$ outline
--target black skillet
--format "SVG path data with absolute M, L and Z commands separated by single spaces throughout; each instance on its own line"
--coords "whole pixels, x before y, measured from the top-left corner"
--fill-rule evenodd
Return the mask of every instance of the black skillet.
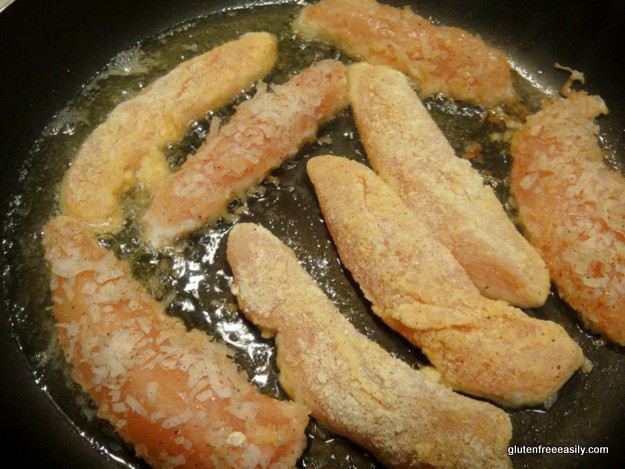
M 36 241 L 16 238 L 8 219 L 23 208 L 19 203 L 33 161 L 26 161 L 38 137 L 57 112 L 119 52 L 180 22 L 232 6 L 245 5 L 253 2 L 220 0 L 124 1 L 88 2 L 73 0 L 54 2 L 18 0 L 0 14 L 0 157 L 2 161 L 0 196 L 3 231 L 1 259 L 2 277 L 0 331 L 0 423 L 3 429 L 2 446 L 7 462 L 14 458 L 20 467 L 80 467 L 109 468 L 121 465 L 112 455 L 119 454 L 136 465 L 137 461 L 124 456 L 129 450 L 113 438 L 103 442 L 90 441 L 66 416 L 63 402 L 54 402 L 43 389 L 46 384 L 32 370 L 15 336 L 15 291 L 28 291 L 28 279 L 16 277 L 24 246 Z M 511 2 L 488 0 L 413 1 L 413 8 L 444 23 L 466 28 L 505 50 L 517 64 L 529 71 L 542 85 L 558 88 L 567 76 L 553 69 L 554 61 L 585 72 L 588 91 L 602 95 L 612 112 L 601 122 L 607 148 L 619 155 L 613 162 L 620 167 L 624 152 L 625 99 L 620 88 L 625 69 L 622 51 L 625 5 L 618 0 L 578 1 L 541 1 Z M 625 460 L 625 351 L 619 347 L 598 345 L 599 339 L 579 329 L 572 312 L 552 297 L 553 309 L 546 314 L 561 320 L 595 363 L 595 370 L 588 377 L 576 376 L 567 384 L 550 412 L 528 411 L 511 412 L 515 431 L 512 445 L 608 446 L 609 454 L 590 456 L 517 455 L 513 457 L 516 467 L 620 467 Z M 353 467 L 337 461 L 324 467 Z M 99 443 L 112 450 L 108 455 L 97 448 Z M 308 458 L 306 467 L 321 467 Z M 401 5 L 407 2 L 386 2 Z

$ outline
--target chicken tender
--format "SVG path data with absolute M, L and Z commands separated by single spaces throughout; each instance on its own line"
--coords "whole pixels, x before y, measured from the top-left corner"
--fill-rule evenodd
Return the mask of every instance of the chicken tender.
M 506 451 L 511 435 L 511 425 L 507 414 L 494 406 L 459 395 L 429 379 L 360 334 L 336 308 L 299 264 L 295 254 L 264 228 L 251 224 L 238 224 L 228 238 L 227 256 L 234 274 L 233 290 L 244 313 L 267 334 L 275 335 L 281 384 L 295 400 L 311 408 L 313 416 L 334 431 L 351 439 L 369 450 L 386 465 L 393 468 L 441 467 L 450 468 L 510 467 Z
M 442 93 L 452 98 L 489 106 L 514 102 L 517 98 L 512 82 L 510 65 L 502 52 L 485 44 L 481 39 L 461 29 L 434 25 L 408 8 L 400 9 L 378 3 L 374 0 L 324 0 L 316 4 L 304 7 L 294 24 L 295 31 L 305 39 L 319 39 L 333 44 L 354 58 L 376 64 L 390 66 L 407 74 L 417 83 L 421 97 Z
M 480 294 L 453 255 L 431 235 L 429 230 L 387 185 L 372 170 L 361 164 L 341 157 L 323 156 L 309 160 L 307 169 L 316 191 L 325 220 L 341 259 L 372 304 L 373 311 L 389 325 L 422 350 L 442 376 L 442 382 L 459 391 L 486 398 L 509 407 L 541 404 L 553 395 L 585 361 L 582 351 L 560 326 L 552 322 L 533 319 L 502 301 L 487 299 Z
M 527 123 L 514 135 L 512 143 L 513 166 L 511 176 L 511 192 L 518 205 L 520 220 L 530 240 L 538 249 L 546 261 L 552 277 L 562 298 L 578 311 L 583 323 L 592 330 L 603 334 L 613 341 L 625 346 L 625 180 L 619 172 L 608 169 L 603 160 L 603 153 L 597 141 L 599 129 L 592 119 L 609 112 L 601 98 L 576 91 L 566 99 L 554 102 L 527 119 Z
M 46 225 L 44 240 L 46 256 L 51 272 L 52 305 L 63 351 L 72 368 L 72 376 L 98 405 L 98 415 L 110 421 L 121 436 L 135 447 L 135 452 L 154 467 L 292 468 L 307 444 L 304 430 L 308 422 L 307 409 L 299 404 L 274 400 L 262 394 L 246 380 L 229 357 L 226 347 L 213 341 L 201 331 L 187 331 L 181 320 L 166 315 L 163 306 L 154 300 L 131 275 L 129 267 L 99 245 L 87 225 L 69 217 L 59 217 Z
M 320 124 L 327 120 L 347 105 L 347 80 L 344 66 L 336 60 L 324 60 L 313 65 L 282 85 L 276 86 L 269 92 L 260 92 L 255 97 L 239 106 L 236 113 L 222 129 L 185 162 L 180 171 L 165 181 L 144 217 L 145 237 L 153 247 L 162 247 L 177 237 L 215 220 L 223 214 L 230 200 L 260 181 L 273 169 L 289 158 L 296 154 L 302 144 L 313 139 Z
M 260 79 L 273 67 L 277 52 L 277 39 L 269 33 L 250 33 L 185 62 L 151 84 L 136 97 L 118 105 L 103 123 L 94 130 L 83 144 L 66 175 L 61 188 L 61 206 L 64 213 L 73 216 L 94 226 L 99 231 L 118 231 L 123 223 L 121 201 L 123 194 L 139 182 L 149 191 L 154 193 L 162 181 L 169 173 L 164 154 L 165 145 L 180 138 L 193 120 L 202 117 L 209 110 L 225 105 L 244 89 Z
M 358 130 L 371 166 L 398 194 L 432 232 L 436 238 L 450 250 L 483 295 L 524 307 L 538 307 L 544 303 L 550 291 L 549 273 L 539 254 L 519 232 L 507 215 L 495 194 L 469 162 L 458 157 L 411 87 L 405 75 L 384 66 L 373 66 L 362 63 L 349 67 L 348 72 L 350 98 Z

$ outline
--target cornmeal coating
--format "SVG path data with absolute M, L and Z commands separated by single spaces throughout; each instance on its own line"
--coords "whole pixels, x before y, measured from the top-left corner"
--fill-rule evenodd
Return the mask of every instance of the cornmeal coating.
M 295 253 L 265 229 L 254 224 L 238 224 L 231 232 L 228 240 L 227 255 L 234 274 L 233 290 L 244 313 L 267 335 L 275 335 L 281 383 L 292 398 L 312 409 L 313 416 L 334 431 L 347 437 L 371 451 L 385 465 L 392 468 L 442 467 L 449 468 L 490 468 L 511 467 L 506 451 L 511 435 L 511 426 L 508 416 L 501 410 L 489 404 L 462 396 L 430 380 L 359 333 L 324 294 L 298 262 Z
M 582 351 L 560 326 L 552 322 L 534 319 L 504 302 L 483 297 L 451 253 L 431 235 L 430 231 L 386 184 L 368 167 L 346 158 L 322 155 L 309 161 L 307 170 L 316 191 L 325 220 L 343 262 L 372 304 L 373 311 L 389 325 L 422 350 L 441 375 L 442 382 L 459 391 L 486 398 L 510 407 L 541 404 L 553 395 L 585 361 Z
M 400 9 L 378 3 L 374 0 L 324 0 L 319 3 L 304 7 L 293 25 L 296 32 L 305 39 L 317 39 L 331 43 L 352 57 L 375 64 L 390 66 L 407 74 L 415 81 L 422 97 L 442 93 L 454 99 L 489 106 L 513 102 L 518 99 L 512 84 L 511 66 L 502 52 L 486 44 L 479 38 L 459 28 L 434 25 L 408 8 Z
M 213 341 L 205 334 L 196 330 L 188 332 L 181 320 L 166 315 L 163 306 L 154 300 L 132 276 L 128 266 L 102 247 L 85 224 L 69 217 L 59 217 L 47 224 L 44 237 L 45 253 L 51 272 L 52 306 L 62 347 L 66 358 L 72 367 L 72 377 L 91 397 L 98 406 L 98 415 L 110 421 L 120 435 L 135 447 L 136 453 L 154 467 L 257 468 L 293 468 L 306 445 L 305 428 L 308 422 L 307 409 L 299 404 L 274 400 L 260 393 L 235 366 L 226 347 Z
M 273 67 L 277 53 L 277 40 L 273 35 L 261 32 L 245 34 L 239 39 L 222 45 L 193 59 L 183 62 L 167 74 L 150 84 L 136 97 L 118 105 L 102 123 L 85 140 L 65 176 L 61 189 L 61 206 L 64 213 L 73 216 L 94 226 L 99 231 L 118 231 L 124 222 L 121 207 L 122 196 L 139 182 L 153 194 L 169 172 L 164 153 L 165 145 L 179 139 L 193 121 L 204 116 L 207 111 L 225 105 L 244 89 L 261 79 Z
M 453 149 L 415 93 L 404 75 L 385 66 L 373 66 L 362 63 L 349 67 L 348 72 L 350 99 L 359 133 L 371 166 L 398 194 L 432 232 L 435 237 L 450 250 L 483 295 L 524 307 L 538 307 L 544 303 L 550 291 L 550 280 L 547 268 L 536 250 L 519 232 L 507 215 L 492 189 L 468 161 L 457 157 Z
M 514 136 L 512 142 L 513 165 L 511 175 L 511 192 L 518 205 L 520 221 L 531 242 L 537 247 L 545 260 L 561 297 L 577 310 L 584 324 L 592 330 L 603 334 L 613 341 L 625 346 L 625 180 L 620 172 L 609 169 L 604 162 L 604 153 L 597 140 L 599 128 L 593 119 L 608 112 L 602 98 L 575 91 L 566 99 L 554 101 L 536 114 L 528 118 L 526 123 Z
M 344 65 L 334 60 L 323 60 L 306 69 L 284 84 L 273 87 L 270 92 L 261 89 L 256 96 L 240 105 L 230 121 L 205 143 L 194 155 L 190 156 L 179 171 L 166 180 L 156 195 L 143 220 L 146 240 L 154 247 L 162 247 L 177 237 L 219 218 L 225 211 L 229 202 L 236 196 L 243 196 L 245 190 L 263 180 L 269 172 L 297 153 L 301 145 L 314 139 L 319 126 L 347 105 L 347 79 Z

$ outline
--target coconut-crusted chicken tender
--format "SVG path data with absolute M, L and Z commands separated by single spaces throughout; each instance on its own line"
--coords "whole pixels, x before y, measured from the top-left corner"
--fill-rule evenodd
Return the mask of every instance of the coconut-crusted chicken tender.
M 371 166 L 431 230 L 433 235 L 450 250 L 483 295 L 524 307 L 537 307 L 544 303 L 550 291 L 550 279 L 546 266 L 536 250 L 519 232 L 507 215 L 492 189 L 469 162 L 456 156 L 454 150 L 415 93 L 406 76 L 385 66 L 375 66 L 361 63 L 349 67 L 348 72 L 350 99 L 357 127 Z
M 347 437 L 368 449 L 386 466 L 394 468 L 440 467 L 451 468 L 498 468 L 511 466 L 506 451 L 511 434 L 511 426 L 508 416 L 501 410 L 489 404 L 462 396 L 432 381 L 400 360 L 392 357 L 378 345 L 361 335 L 337 309 L 300 265 L 294 253 L 267 230 L 257 225 L 240 223 L 231 232 L 228 240 L 227 255 L 234 274 L 233 290 L 244 313 L 267 334 L 275 335 L 280 381 L 291 397 L 311 408 L 313 416 L 334 431 Z
M 387 185 L 372 170 L 361 164 L 341 157 L 323 156 L 309 160 L 307 169 L 316 191 L 325 220 L 342 260 L 371 302 L 375 313 L 424 352 L 441 375 L 442 381 L 457 390 L 486 398 L 511 407 L 541 404 L 553 395 L 585 361 L 582 351 L 560 326 L 552 322 L 533 319 L 504 302 L 483 297 L 450 252 L 430 234 L 429 230 Z
M 177 237 L 219 218 L 225 211 L 232 198 L 242 195 L 250 187 L 260 182 L 272 170 L 297 153 L 301 145 L 315 137 L 319 126 L 347 105 L 347 81 L 344 65 L 334 60 L 323 60 L 309 67 L 284 84 L 273 87 L 270 92 L 260 92 L 253 98 L 240 105 L 232 119 L 185 162 L 179 172 L 167 179 L 156 195 L 144 218 L 145 238 L 154 247 L 162 247 Z
M 511 192 L 518 206 L 520 221 L 528 237 L 541 253 L 562 298 L 578 311 L 583 323 L 592 330 L 603 334 L 613 341 L 625 346 L 625 180 L 621 174 L 608 168 L 604 161 L 604 154 L 597 141 L 599 129 L 592 119 L 608 112 L 604 102 L 598 96 L 590 96 L 583 92 L 574 92 L 568 98 L 550 103 L 535 115 L 529 117 L 526 123 L 514 136 L 512 142 L 513 165 L 511 175 Z
M 305 39 L 319 39 L 333 44 L 352 57 L 375 64 L 386 65 L 408 74 L 416 83 L 422 97 L 442 93 L 452 98 L 488 106 L 514 102 L 518 99 L 513 87 L 510 65 L 502 52 L 484 43 L 481 39 L 458 28 L 435 25 L 407 8 L 400 9 L 378 3 L 374 0 L 323 0 L 319 3 L 304 7 L 294 23 L 294 30 Z
M 102 232 L 119 230 L 123 224 L 122 196 L 137 183 L 141 183 L 149 192 L 154 193 L 169 172 L 164 155 L 165 146 L 181 137 L 193 120 L 203 117 L 207 111 L 225 105 L 244 89 L 261 79 L 274 65 L 277 52 L 277 41 L 273 35 L 263 32 L 246 34 L 237 40 L 226 43 L 193 59 L 183 62 L 170 72 L 152 83 L 136 97 L 118 105 L 104 121 L 86 139 L 64 178 L 61 190 L 61 207 L 64 213 L 89 223 Z
M 136 453 L 154 467 L 292 468 L 306 446 L 305 428 L 308 422 L 307 409 L 296 403 L 278 401 L 262 394 L 248 382 L 229 357 L 226 347 L 213 341 L 201 331 L 187 331 L 181 320 L 166 315 L 163 306 L 154 300 L 132 276 L 128 266 L 102 247 L 85 224 L 68 217 L 59 217 L 46 225 L 44 240 L 46 258 L 51 271 L 52 305 L 65 357 L 72 367 L 72 376 L 98 405 L 98 415 L 110 421 L 121 436 L 135 447 Z

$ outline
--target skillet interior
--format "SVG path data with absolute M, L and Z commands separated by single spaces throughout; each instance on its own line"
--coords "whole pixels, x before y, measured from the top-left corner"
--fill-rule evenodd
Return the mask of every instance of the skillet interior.
M 29 164 L 38 163 L 26 161 L 35 140 L 57 111 L 118 52 L 181 21 L 232 5 L 237 2 L 107 2 L 101 5 L 88 5 L 73 0 L 52 6 L 45 2 L 18 1 L 0 15 L 1 71 L 0 91 L 4 105 L 0 130 L 3 164 L 1 192 L 3 215 L 16 210 L 16 198 L 27 184 Z M 602 121 L 609 147 L 623 155 L 623 98 L 618 94 L 617 85 L 624 63 L 615 59 L 614 53 L 623 42 L 620 36 L 624 13 L 618 2 L 600 1 L 589 5 L 582 2 L 525 2 L 521 10 L 496 1 L 476 1 L 469 7 L 462 1 L 423 1 L 414 8 L 421 12 L 428 13 L 442 22 L 457 25 L 482 34 L 488 41 L 501 47 L 546 86 L 559 86 L 566 76 L 551 69 L 554 60 L 585 72 L 589 83 L 585 88 L 604 97 L 612 114 Z M 553 467 L 565 465 L 576 467 L 611 467 L 625 459 L 619 444 L 623 440 L 625 359 L 622 347 L 596 347 L 596 341 L 578 328 L 572 313 L 554 298 L 541 313 L 565 325 L 597 367 L 588 377 L 576 376 L 563 390 L 556 405 L 547 413 L 526 411 L 511 412 L 516 433 L 511 444 L 609 446 L 610 454 L 593 457 L 520 456 L 513 459 L 518 467 Z M 113 467 L 117 464 L 113 459 L 100 453 L 75 429 L 41 390 L 27 362 L 14 339 L 8 316 L 15 313 L 14 296 L 17 289 L 25 289 L 14 277 L 23 252 L 18 243 L 29 244 L 31 239 L 17 239 L 6 229 L 3 254 L 2 320 L 0 342 L 4 380 L 0 386 L 0 397 L 4 398 L 2 420 L 11 432 L 5 443 L 10 451 L 21 456 L 24 461 L 48 466 Z M 105 443 L 123 455 L 125 450 L 113 439 Z M 355 463 L 344 462 L 342 467 L 354 467 Z M 308 467 L 321 467 L 310 459 Z

